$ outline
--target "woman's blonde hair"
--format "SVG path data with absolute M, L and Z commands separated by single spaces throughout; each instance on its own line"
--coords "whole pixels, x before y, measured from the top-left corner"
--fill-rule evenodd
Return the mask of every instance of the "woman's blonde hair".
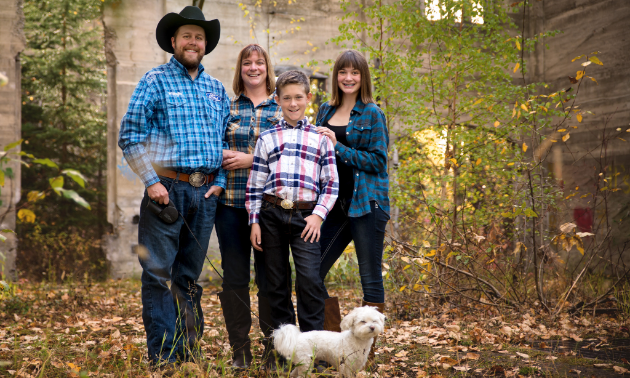
M 360 90 L 360 99 L 365 104 L 374 103 L 372 92 L 371 76 L 370 75 L 369 66 L 364 56 L 358 51 L 350 49 L 341 53 L 336 59 L 333 71 L 333 84 L 331 100 L 329 101 L 329 105 L 334 106 L 340 106 L 343 98 L 343 94 L 338 84 L 338 74 L 341 69 L 348 68 L 358 69 L 361 75 Z
M 266 86 L 267 94 L 271 95 L 275 88 L 275 73 L 268 53 L 259 44 L 250 44 L 241 50 L 238 56 L 237 61 L 236 69 L 233 81 L 233 91 L 237 96 L 242 94 L 245 90 L 244 83 L 241 74 L 242 64 L 243 60 L 249 58 L 254 51 L 260 56 L 264 57 L 267 69 Z

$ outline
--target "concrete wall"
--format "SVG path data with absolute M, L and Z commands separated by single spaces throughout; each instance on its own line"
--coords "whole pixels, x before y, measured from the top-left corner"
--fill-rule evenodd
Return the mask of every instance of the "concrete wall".
M 579 187 L 576 195 L 562 202 L 563 210 L 555 219 L 556 223 L 573 222 L 588 229 L 604 231 L 610 226 L 612 230 L 612 245 L 606 246 L 607 256 L 617 264 L 619 256 L 630 264 L 630 252 L 622 253 L 622 245 L 630 240 L 630 133 L 625 131 L 630 128 L 630 67 L 627 63 L 630 59 L 630 23 L 630 2 L 623 0 L 557 0 L 536 2 L 526 15 L 526 37 L 548 30 L 559 30 L 563 33 L 544 41 L 550 48 L 541 47 L 529 58 L 530 80 L 550 83 L 553 91 L 573 87 L 574 94 L 578 88 L 577 84 L 571 84 L 567 76 L 575 76 L 584 59 L 571 63 L 572 59 L 580 55 L 599 51 L 597 57 L 603 62 L 603 66 L 592 64 L 586 67 L 586 74 L 595 78 L 597 83 L 587 79 L 580 85 L 577 105 L 595 114 L 584 114 L 583 122 L 579 123 L 574 117 L 566 126 L 579 126 L 572 130 L 566 143 L 555 143 L 559 167 L 549 166 L 561 173 L 566 197 L 575 192 L 575 188 Z M 596 186 L 620 190 L 606 192 L 610 218 L 605 219 L 605 204 L 601 196 L 595 200 L 587 194 L 595 193 Z M 604 138 L 611 138 L 607 143 L 603 143 Z
M 21 135 L 21 73 L 19 55 L 25 48 L 25 41 L 23 32 L 24 20 L 21 0 L 0 0 L 0 71 L 9 78 L 8 84 L 0 89 L 0 147 L 19 140 Z M 15 204 L 20 200 L 20 193 L 21 165 L 12 163 L 10 165 L 15 175 L 14 179 L 6 179 L 0 198 L 3 204 L 0 208 L 0 229 L 15 229 Z M 14 234 L 3 234 L 9 238 L 5 243 L 0 242 L 0 251 L 5 257 L 0 256 L 0 270 L 4 264 L 4 271 L 1 275 L 16 278 L 15 264 L 17 240 Z
M 133 221 L 138 214 L 144 188 L 141 182 L 127 165 L 117 144 L 120 122 L 137 83 L 144 73 L 153 67 L 168 61 L 170 55 L 162 51 L 155 40 L 155 28 L 162 16 L 169 12 L 179 13 L 184 6 L 191 5 L 193 1 L 177 0 L 123 0 L 106 7 L 104 20 L 106 35 L 106 52 L 108 64 L 108 220 L 113 226 L 113 233 L 105 237 L 105 247 L 112 277 L 122 277 L 137 276 L 141 271 L 133 248 L 137 243 L 137 226 Z M 250 34 L 249 16 L 245 17 L 237 1 L 206 0 L 203 10 L 207 19 L 219 19 L 222 27 L 221 38 L 217 48 L 202 61 L 207 73 L 222 81 L 229 94 L 233 94 L 231 86 L 238 53 L 246 44 L 259 43 L 270 51 L 274 64 L 286 64 L 301 65 L 312 59 L 324 60 L 336 57 L 340 49 L 324 43 L 336 34 L 341 14 L 338 3 L 332 0 L 302 1 L 288 6 L 285 1 L 277 7 L 270 7 L 258 15 L 250 4 L 250 14 L 258 25 L 254 33 Z M 209 253 L 214 261 L 219 259 L 217 238 L 214 232 L 210 242 Z M 268 28 L 273 32 L 269 36 L 261 31 Z M 304 22 L 290 22 L 304 17 Z M 290 31 L 298 25 L 301 29 Z

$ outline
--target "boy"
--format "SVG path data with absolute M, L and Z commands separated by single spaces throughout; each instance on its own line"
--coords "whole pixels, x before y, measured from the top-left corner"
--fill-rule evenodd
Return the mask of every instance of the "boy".
M 323 330 L 324 314 L 323 291 L 319 274 L 321 255 L 319 239 L 321 224 L 332 208 L 338 195 L 338 178 L 333 145 L 329 138 L 318 134 L 305 116 L 305 110 L 312 97 L 308 76 L 298 71 L 287 71 L 277 78 L 275 101 L 282 107 L 283 119 L 273 128 L 261 133 L 255 148 L 253 163 L 246 190 L 246 207 L 249 213 L 249 222 L 251 226 L 251 241 L 254 248 L 263 252 L 267 269 L 268 290 L 274 330 L 281 325 L 293 322 L 291 295 L 291 279 L 289 267 L 289 249 L 292 253 L 296 272 L 297 310 L 301 331 Z

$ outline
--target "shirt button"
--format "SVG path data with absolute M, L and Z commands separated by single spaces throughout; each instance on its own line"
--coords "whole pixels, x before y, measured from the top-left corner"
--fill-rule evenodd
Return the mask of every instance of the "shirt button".
M 336 154 L 339 154 L 339 151 L 336 151 Z
M 345 133 L 348 135 L 349 135 L 349 132 Z
M 347 163 L 349 161 L 346 160 L 343 162 Z
M 349 123 L 352 123 L 352 120 L 350 120 Z
M 360 174 L 356 174 L 357 178 L 359 175 Z

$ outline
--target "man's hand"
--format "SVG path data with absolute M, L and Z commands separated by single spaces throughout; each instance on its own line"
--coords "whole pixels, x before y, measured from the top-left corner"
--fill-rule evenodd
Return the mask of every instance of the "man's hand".
M 156 182 L 158 183 L 153 184 L 147 188 L 147 192 L 149 197 L 154 201 L 160 204 L 168 205 L 169 201 L 169 197 L 168 192 L 165 187 L 160 182 Z
M 259 251 L 263 251 L 262 247 L 261 246 L 261 229 L 259 224 L 254 222 L 251 226 L 250 240 L 253 247 L 255 249 Z
M 306 225 L 301 235 L 302 238 L 304 238 L 304 241 L 308 242 L 309 237 L 311 238 L 310 242 L 316 241 L 318 242 L 320 238 L 320 231 L 323 220 L 319 215 L 313 214 L 305 218 Z
M 247 168 L 251 168 L 253 163 L 253 155 L 237 151 L 227 150 L 223 150 L 223 159 L 222 168 L 227 170 L 231 170 Z
M 213 194 L 217 196 L 217 197 L 220 196 L 223 190 L 223 188 L 219 186 L 211 186 L 207 193 L 205 195 L 206 200 L 208 198 Z

